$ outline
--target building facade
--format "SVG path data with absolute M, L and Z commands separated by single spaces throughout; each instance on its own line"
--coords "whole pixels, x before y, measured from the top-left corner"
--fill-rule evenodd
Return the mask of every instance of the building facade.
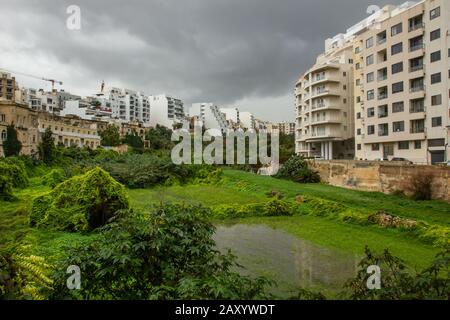
M 173 98 L 164 94 L 162 95 L 155 95 L 149 97 L 151 109 L 151 114 L 150 125 L 154 127 L 158 124 L 166 127 L 172 129 L 174 125 L 178 124 L 182 124 L 185 119 L 185 114 L 183 102 L 179 99 Z
M 353 111 L 353 42 L 351 34 L 341 34 L 325 41 L 325 52 L 317 58 L 316 63 L 298 81 L 295 88 L 297 117 L 296 128 L 296 153 L 308 157 L 316 157 L 324 159 L 342 159 L 354 157 L 354 147 L 353 134 L 354 130 Z
M 450 43 L 449 39 L 450 21 L 450 0 L 428 0 L 417 3 L 406 3 L 400 7 L 387 6 L 376 20 L 376 27 L 360 29 L 355 44 L 355 59 L 359 64 L 355 71 L 355 126 L 356 159 L 379 160 L 390 160 L 394 158 L 403 158 L 416 163 L 429 164 L 443 162 L 449 159 L 448 142 L 450 95 L 449 87 L 450 67 Z
M 296 126 L 295 122 L 282 122 L 278 123 L 278 127 L 281 134 L 282 133 L 286 135 L 294 135 L 295 133 Z
M 227 132 L 228 127 L 228 123 L 225 114 L 221 112 L 218 106 L 212 103 L 193 103 L 190 109 L 189 114 L 190 117 L 197 117 L 198 120 L 201 121 L 202 125 L 205 129 L 215 129 L 217 136 Z

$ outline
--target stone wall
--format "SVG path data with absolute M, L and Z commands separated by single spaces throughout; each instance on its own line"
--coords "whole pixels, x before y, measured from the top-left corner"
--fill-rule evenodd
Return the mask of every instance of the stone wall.
M 377 191 L 387 193 L 392 193 L 396 191 L 401 190 L 408 194 L 410 189 L 411 181 L 416 174 L 433 175 L 433 180 L 432 195 L 434 199 L 440 199 L 450 201 L 450 190 L 448 186 L 450 181 L 450 167 L 437 166 L 410 165 L 405 163 L 385 162 L 355 161 L 349 160 L 337 160 L 327 161 L 309 160 L 311 168 L 319 172 L 322 181 L 332 185 L 337 186 L 366 191 Z

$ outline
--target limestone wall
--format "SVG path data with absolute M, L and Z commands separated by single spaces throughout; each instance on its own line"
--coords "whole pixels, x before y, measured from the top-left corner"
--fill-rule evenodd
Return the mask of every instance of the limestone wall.
M 386 162 L 355 161 L 349 160 L 339 160 L 325 161 L 309 160 L 310 165 L 314 170 L 318 171 L 323 181 L 335 186 L 367 191 L 377 191 L 387 193 L 391 193 L 397 190 L 402 190 L 408 195 L 411 179 L 417 174 L 431 175 L 434 177 L 433 182 L 432 194 L 434 199 L 440 199 L 450 201 L 450 191 L 448 187 L 450 180 L 450 167 L 438 166 L 409 165 L 404 163 Z

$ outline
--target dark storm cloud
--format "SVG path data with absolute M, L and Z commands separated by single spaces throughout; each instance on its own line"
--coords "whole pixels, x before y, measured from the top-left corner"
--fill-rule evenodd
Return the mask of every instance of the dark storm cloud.
M 0 0 L 2 8 L 1 19 L 8 22 L 0 34 L 13 36 L 7 41 L 0 41 L 0 49 L 33 59 L 34 55 L 48 56 L 50 60 L 67 70 L 66 80 L 77 88 L 67 88 L 75 92 L 78 88 L 88 90 L 87 86 L 104 79 L 108 84 L 124 85 L 141 90 L 149 94 L 165 92 L 182 98 L 188 103 L 196 101 L 210 101 L 230 105 L 245 98 L 251 111 L 263 115 L 268 119 L 292 118 L 293 107 L 290 101 L 286 101 L 286 105 L 274 106 L 272 110 L 260 110 L 261 100 L 290 96 L 295 79 L 313 63 L 315 58 L 323 49 L 323 40 L 341 32 L 367 16 L 366 10 L 369 5 L 383 5 L 388 1 L 348 0 L 170 0 L 134 1 L 100 0 L 90 1 L 22 0 L 8 1 Z M 65 28 L 66 8 L 73 3 L 81 7 L 82 14 L 82 31 L 70 31 Z M 8 65 L 8 61 L 1 61 L 0 66 Z

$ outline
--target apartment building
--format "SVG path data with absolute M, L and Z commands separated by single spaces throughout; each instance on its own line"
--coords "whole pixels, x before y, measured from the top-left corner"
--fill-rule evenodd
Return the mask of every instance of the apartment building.
M 278 123 L 279 132 L 288 135 L 294 135 L 296 126 L 295 122 L 282 122 Z
M 166 127 L 172 129 L 174 125 L 183 123 L 185 119 L 185 115 L 183 103 L 180 99 L 173 98 L 163 94 L 161 95 L 155 95 L 149 97 L 151 109 L 151 114 L 150 125 L 154 127 L 158 124 Z
M 374 18 L 372 24 L 361 23 L 355 34 L 354 51 L 355 105 L 355 139 L 357 159 L 378 160 L 390 160 L 394 158 L 404 158 L 417 163 L 432 164 L 449 160 L 448 144 L 450 93 L 449 88 L 450 66 L 450 40 L 449 36 L 450 24 L 450 0 L 426 0 L 418 3 L 409 2 L 397 7 L 393 6 L 385 6 Z
M 225 117 L 228 122 L 228 124 L 229 128 L 234 129 L 239 129 L 241 125 L 240 118 L 240 112 L 238 108 L 220 108 L 220 112 L 222 112 L 225 116 Z
M 225 115 L 218 106 L 212 103 L 193 103 L 189 111 L 189 117 L 197 117 L 198 121 L 200 121 L 202 125 L 205 129 L 215 129 L 217 135 L 221 135 L 227 132 L 228 127 L 228 123 Z
M 108 107 L 109 103 L 106 103 L 106 107 L 100 102 L 96 100 L 88 99 L 81 99 L 79 100 L 69 100 L 65 101 L 65 105 L 60 114 L 61 116 L 66 117 L 77 117 L 86 120 L 106 120 L 111 119 L 112 115 L 112 108 Z
M 15 97 L 17 88 L 18 87 L 14 77 L 12 77 L 10 73 L 6 72 L 0 70 L 0 100 L 16 101 Z
M 249 112 L 240 112 L 239 114 L 240 120 L 240 124 L 241 128 L 249 130 L 255 129 L 256 125 L 255 118 L 253 114 Z
M 316 157 L 326 159 L 341 159 L 354 157 L 354 142 L 353 137 L 354 133 L 353 106 L 353 34 L 340 34 L 331 39 L 325 40 L 325 52 L 318 57 L 315 64 L 304 74 L 299 78 L 295 88 L 297 117 L 296 118 L 296 153 L 308 157 Z

